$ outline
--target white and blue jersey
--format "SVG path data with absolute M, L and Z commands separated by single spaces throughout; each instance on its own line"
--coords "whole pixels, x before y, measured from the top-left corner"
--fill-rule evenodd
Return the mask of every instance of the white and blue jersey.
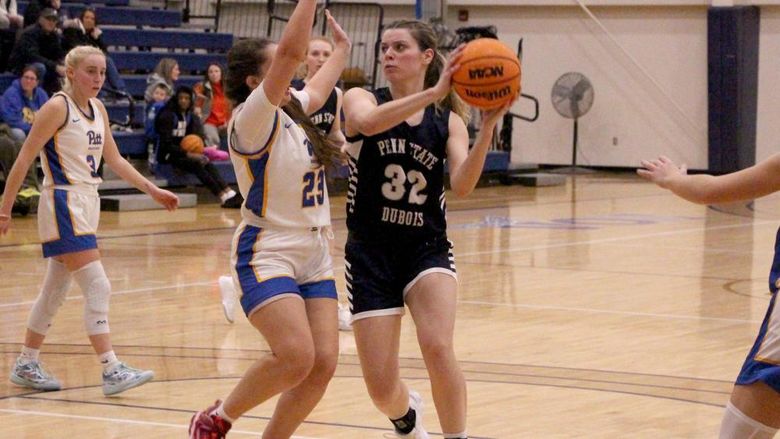
M 51 99 L 62 98 L 67 102 L 67 112 L 66 119 L 54 135 L 46 144 L 40 154 L 41 161 L 44 174 L 43 187 L 69 187 L 77 185 L 97 186 L 102 180 L 98 173 L 98 167 L 102 157 L 105 128 L 103 117 L 95 103 L 90 98 L 91 115 L 85 114 L 72 100 L 65 92 L 58 92 Z
M 780 309 L 776 305 L 776 301 L 780 287 L 780 228 L 777 233 L 775 245 L 775 252 L 769 278 L 769 287 L 772 295 L 768 309 L 756 340 L 748 355 L 736 382 L 741 385 L 748 385 L 761 380 L 780 393 Z
M 268 101 L 261 84 L 250 96 L 245 103 L 239 105 L 233 110 L 232 119 L 228 126 L 228 141 L 231 157 L 240 191 L 245 200 L 242 210 L 242 216 L 247 223 L 259 227 L 305 228 L 330 226 L 330 209 L 324 167 L 316 163 L 313 153 L 313 146 L 302 129 L 285 112 Z M 300 101 L 304 109 L 308 107 L 309 97 L 305 92 L 293 91 L 293 95 Z
M 90 114 L 84 113 L 67 94 L 61 92 L 54 95 L 51 99 L 64 99 L 67 104 L 66 118 L 50 140 L 45 145 L 40 154 L 44 174 L 43 189 L 38 209 L 38 227 L 43 249 L 44 257 L 48 257 L 97 248 L 96 233 L 99 221 L 100 203 L 97 187 L 102 180 L 98 173 L 98 169 L 102 156 L 105 132 L 105 122 L 94 98 L 89 100 Z
M 261 83 L 244 102 L 235 108 L 228 126 L 228 143 L 231 157 L 240 191 L 245 200 L 242 209 L 242 222 L 233 236 L 231 267 L 234 283 L 241 294 L 241 304 L 247 316 L 268 303 L 289 296 L 296 296 L 306 299 L 324 298 L 333 299 L 337 298 L 328 241 L 330 237 L 330 209 L 324 167 L 316 163 L 312 145 L 302 128 L 280 108 L 270 103 Z M 305 92 L 292 91 L 305 110 L 310 99 Z

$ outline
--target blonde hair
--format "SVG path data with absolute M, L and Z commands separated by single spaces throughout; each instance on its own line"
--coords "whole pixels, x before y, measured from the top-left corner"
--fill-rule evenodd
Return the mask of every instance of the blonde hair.
M 312 36 L 309 41 L 306 52 L 308 56 L 310 44 L 315 41 L 319 41 L 324 42 L 330 45 L 331 51 L 335 50 L 335 46 L 333 40 L 326 36 Z M 308 66 L 306 62 L 302 62 L 296 72 L 295 78 L 299 79 L 305 79 L 308 75 Z
M 71 68 L 75 70 L 81 62 L 91 55 L 99 55 L 105 58 L 105 54 L 98 48 L 93 46 L 80 45 L 82 46 L 77 46 L 70 50 L 66 56 L 64 61 L 66 68 Z M 63 78 L 62 90 L 69 94 L 73 93 L 73 87 L 67 75 Z

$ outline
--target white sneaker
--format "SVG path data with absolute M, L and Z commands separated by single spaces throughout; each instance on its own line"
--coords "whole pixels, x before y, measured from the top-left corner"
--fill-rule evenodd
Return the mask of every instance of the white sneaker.
M 397 430 L 394 435 L 398 438 L 419 439 L 430 439 L 430 437 L 424 428 L 422 422 L 424 405 L 421 396 L 417 392 L 410 390 L 409 393 L 409 404 L 410 408 L 414 409 L 416 414 L 415 427 L 409 434 L 400 434 Z
M 224 316 L 229 323 L 234 323 L 235 317 L 235 309 L 237 301 L 233 283 L 233 278 L 230 276 L 219 276 L 219 286 Z
M 18 385 L 44 391 L 56 391 L 61 389 L 60 382 L 51 374 L 44 369 L 39 361 L 34 361 L 23 363 L 17 359 L 10 375 L 10 381 Z
M 121 363 L 109 372 L 103 372 L 103 392 L 105 396 L 114 395 L 127 390 L 140 386 L 153 379 L 155 373 L 150 370 L 141 370 L 130 367 L 123 363 Z
M 351 313 L 348 306 L 338 303 L 338 320 L 339 330 L 344 331 L 352 331 L 351 318 Z

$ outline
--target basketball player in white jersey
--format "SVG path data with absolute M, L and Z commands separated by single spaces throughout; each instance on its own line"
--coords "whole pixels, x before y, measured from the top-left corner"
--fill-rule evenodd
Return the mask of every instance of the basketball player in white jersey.
M 228 127 L 229 148 L 240 190 L 245 200 L 242 210 L 242 221 L 233 238 L 231 265 L 233 281 L 241 293 L 240 303 L 250 322 L 265 338 L 272 352 L 254 363 L 224 401 L 197 413 L 192 417 L 189 432 L 191 439 L 223 439 L 234 421 L 249 410 L 275 395 L 281 393 L 274 412 L 261 437 L 268 439 L 289 438 L 320 400 L 335 370 L 338 354 L 337 297 L 329 249 L 330 217 L 324 170 L 342 157 L 339 148 L 311 123 L 308 114 L 322 106 L 343 70 L 351 45 L 347 36 L 330 15 L 326 13 L 336 47 L 332 56 L 301 92 L 288 88 L 295 71 L 304 58 L 316 9 L 317 0 L 299 0 L 278 44 L 266 40 L 249 39 L 237 42 L 228 54 L 226 93 L 235 105 Z
M 329 138 L 342 147 L 345 143 L 345 138 L 341 128 L 341 115 L 343 92 L 339 87 L 334 87 L 322 107 L 308 114 L 313 124 L 327 134 Z M 305 70 L 304 79 L 294 79 L 290 84 L 297 90 L 303 90 L 307 83 L 311 81 L 332 54 L 335 48 L 332 40 L 326 37 L 318 36 L 310 39 L 306 55 L 306 59 L 302 66 Z M 235 313 L 237 298 L 235 287 L 230 276 L 220 276 L 219 283 L 221 298 L 224 314 L 229 323 L 233 323 L 235 319 Z M 348 306 L 339 303 L 338 316 L 340 330 L 351 331 L 351 317 Z
M 8 178 L 0 208 L 0 237 L 10 228 L 12 202 L 28 169 L 39 152 L 45 176 L 38 211 L 38 225 L 44 256 L 49 261 L 42 288 L 29 316 L 23 349 L 12 370 L 10 378 L 13 383 L 40 390 L 60 390 L 61 383 L 42 367 L 38 356 L 45 337 L 58 310 L 64 301 L 74 279 L 84 294 L 84 323 L 89 339 L 103 366 L 103 393 L 108 396 L 136 387 L 152 379 L 154 372 L 131 368 L 117 359 L 111 344 L 108 320 L 110 284 L 102 266 L 96 240 L 96 233 L 99 220 L 100 204 L 97 188 L 101 180 L 97 170 L 102 158 L 120 176 L 170 210 L 178 207 L 178 198 L 172 193 L 158 188 L 135 170 L 120 154 L 111 133 L 105 108 L 96 97 L 105 80 L 106 63 L 104 54 L 95 47 L 79 46 L 70 51 L 65 59 L 66 73 L 63 91 L 54 95 L 38 112 L 34 123 Z
M 772 295 L 769 306 L 755 342 L 748 354 L 735 383 L 722 420 L 719 439 L 772 439 L 780 428 L 780 309 L 777 305 L 778 290 L 780 290 L 780 230 L 778 230 L 775 243 L 775 253 L 769 276 L 769 289 Z M 751 167 L 734 173 L 720 176 L 700 175 L 687 175 L 685 165 L 679 167 L 666 157 L 662 156 L 655 160 L 643 160 L 637 172 L 641 176 L 672 192 L 679 197 L 698 204 L 718 204 L 758 198 L 780 191 L 780 154 L 776 154 Z

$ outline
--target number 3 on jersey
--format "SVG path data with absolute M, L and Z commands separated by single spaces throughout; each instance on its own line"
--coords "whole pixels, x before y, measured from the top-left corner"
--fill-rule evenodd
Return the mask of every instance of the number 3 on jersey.
M 419 193 L 427 187 L 427 182 L 423 174 L 420 171 L 412 170 L 406 173 L 400 165 L 394 164 L 390 164 L 386 167 L 384 175 L 391 180 L 382 185 L 382 193 L 387 199 L 395 201 L 401 200 L 404 196 L 406 192 L 406 182 L 408 181 L 412 186 L 409 192 L 408 203 L 421 205 L 425 203 L 428 195 Z
M 303 177 L 302 207 L 311 207 L 324 204 L 325 196 L 325 176 L 324 169 L 321 168 L 317 171 L 308 172 Z
M 97 164 L 95 158 L 91 155 L 87 155 L 86 158 L 87 163 L 90 169 L 90 171 L 91 177 L 96 178 L 100 176 L 98 172 L 97 171 Z

